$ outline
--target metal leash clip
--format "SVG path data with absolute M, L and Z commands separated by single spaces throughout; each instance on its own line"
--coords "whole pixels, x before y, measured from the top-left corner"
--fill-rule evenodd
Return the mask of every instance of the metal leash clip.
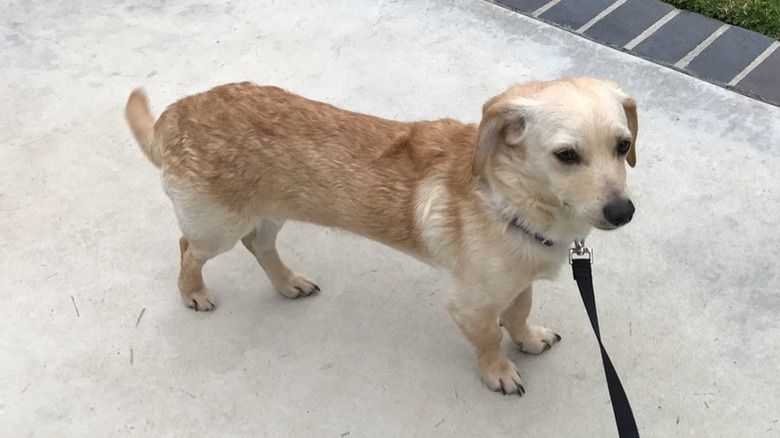
M 569 260 L 570 266 L 575 259 L 588 259 L 592 265 L 594 260 L 593 251 L 591 248 L 585 246 L 585 239 L 574 240 L 574 248 L 570 248 L 569 253 Z

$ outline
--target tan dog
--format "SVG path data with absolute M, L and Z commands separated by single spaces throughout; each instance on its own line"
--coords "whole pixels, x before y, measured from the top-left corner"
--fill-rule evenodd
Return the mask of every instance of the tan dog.
M 211 310 L 215 304 L 200 275 L 206 261 L 242 242 L 262 266 L 276 289 L 287 298 L 306 296 L 320 290 L 314 282 L 288 268 L 279 257 L 274 241 L 285 220 L 294 220 L 341 228 L 388 245 L 451 272 L 458 285 L 446 302 L 452 317 L 476 349 L 481 375 L 489 388 L 507 393 L 524 393 L 519 372 L 500 347 L 503 326 L 521 351 L 538 355 L 561 339 L 550 329 L 527 324 L 534 280 L 554 277 L 567 257 L 569 243 L 588 234 L 592 227 L 611 230 L 629 222 L 635 209 L 627 195 L 625 160 L 634 167 L 637 127 L 635 102 L 612 82 L 589 78 L 571 78 L 517 85 L 485 103 L 479 127 L 449 119 L 404 123 L 346 111 L 275 88 L 245 83 L 228 84 L 180 100 L 169 107 L 155 123 L 143 91 L 134 90 L 126 105 L 126 118 L 144 153 L 163 172 L 163 187 L 173 204 L 183 236 L 180 240 L 181 264 L 178 285 L 184 304 L 196 310 Z

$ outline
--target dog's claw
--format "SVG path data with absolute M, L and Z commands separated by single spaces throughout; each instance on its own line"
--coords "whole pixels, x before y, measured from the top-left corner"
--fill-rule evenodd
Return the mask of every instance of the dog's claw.
M 216 307 L 213 301 L 204 298 L 204 302 L 200 305 L 198 299 L 189 299 L 188 307 L 196 311 L 200 311 L 205 312 L 212 310 Z
M 556 342 L 560 342 L 562 339 L 562 338 L 559 334 L 555 334 Z
M 308 287 L 307 286 L 305 290 L 304 287 L 298 286 L 294 286 L 294 289 L 298 292 L 298 296 L 309 296 L 321 291 L 320 287 L 315 284 L 311 283 L 313 284 L 310 284 L 310 288 Z
M 546 341 L 542 341 L 544 345 L 543 351 L 547 351 L 547 350 L 551 349 L 551 345 L 550 343 Z
M 516 391 L 512 392 L 507 392 L 505 385 L 503 381 L 504 380 L 499 380 L 499 386 L 496 390 L 496 392 L 500 392 L 504 395 L 508 395 L 514 393 L 521 397 L 525 394 L 525 389 L 523 385 L 518 383 L 516 383 L 516 387 L 517 387 Z M 520 377 L 520 373 L 517 373 L 517 376 Z

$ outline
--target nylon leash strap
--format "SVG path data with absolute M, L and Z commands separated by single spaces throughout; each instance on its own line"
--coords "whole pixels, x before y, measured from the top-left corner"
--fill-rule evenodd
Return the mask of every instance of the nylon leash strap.
M 572 267 L 574 279 L 577 283 L 586 310 L 599 345 L 615 420 L 616 420 L 619 438 L 639 438 L 637 426 L 631 407 L 621 382 L 601 339 L 592 280 L 591 265 L 593 261 L 593 251 L 584 246 L 584 240 L 575 241 L 575 247 L 570 250 L 570 263 Z

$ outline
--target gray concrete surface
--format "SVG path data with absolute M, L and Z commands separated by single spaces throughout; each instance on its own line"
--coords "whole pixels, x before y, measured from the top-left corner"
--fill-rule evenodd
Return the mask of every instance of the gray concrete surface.
M 616 78 L 640 103 L 639 165 L 628 174 L 640 208 L 632 225 L 611 234 L 593 234 L 597 296 L 605 341 L 625 384 L 644 437 L 780 437 L 778 294 L 780 110 L 479 1 L 199 2 L 140 2 L 0 2 L 0 105 L 0 435 L 5 437 L 186 436 L 450 436 L 599 437 L 616 435 L 596 343 L 569 273 L 539 286 L 532 320 L 557 329 L 564 341 L 538 358 L 509 350 L 524 376 L 528 392 L 523 398 L 503 397 L 481 387 L 471 349 L 441 305 L 447 277 L 404 255 L 344 233 L 295 223 L 283 230 L 280 247 L 291 265 L 320 281 L 322 295 L 296 302 L 279 297 L 243 247 L 212 261 L 204 272 L 221 305 L 215 313 L 195 313 L 181 306 L 176 290 L 178 232 L 155 170 L 136 148 L 123 122 L 122 107 L 131 87 L 145 85 L 157 113 L 175 98 L 224 82 L 244 79 L 275 84 L 352 109 L 404 120 L 450 116 L 477 121 L 483 101 L 515 81 L 583 74 Z

